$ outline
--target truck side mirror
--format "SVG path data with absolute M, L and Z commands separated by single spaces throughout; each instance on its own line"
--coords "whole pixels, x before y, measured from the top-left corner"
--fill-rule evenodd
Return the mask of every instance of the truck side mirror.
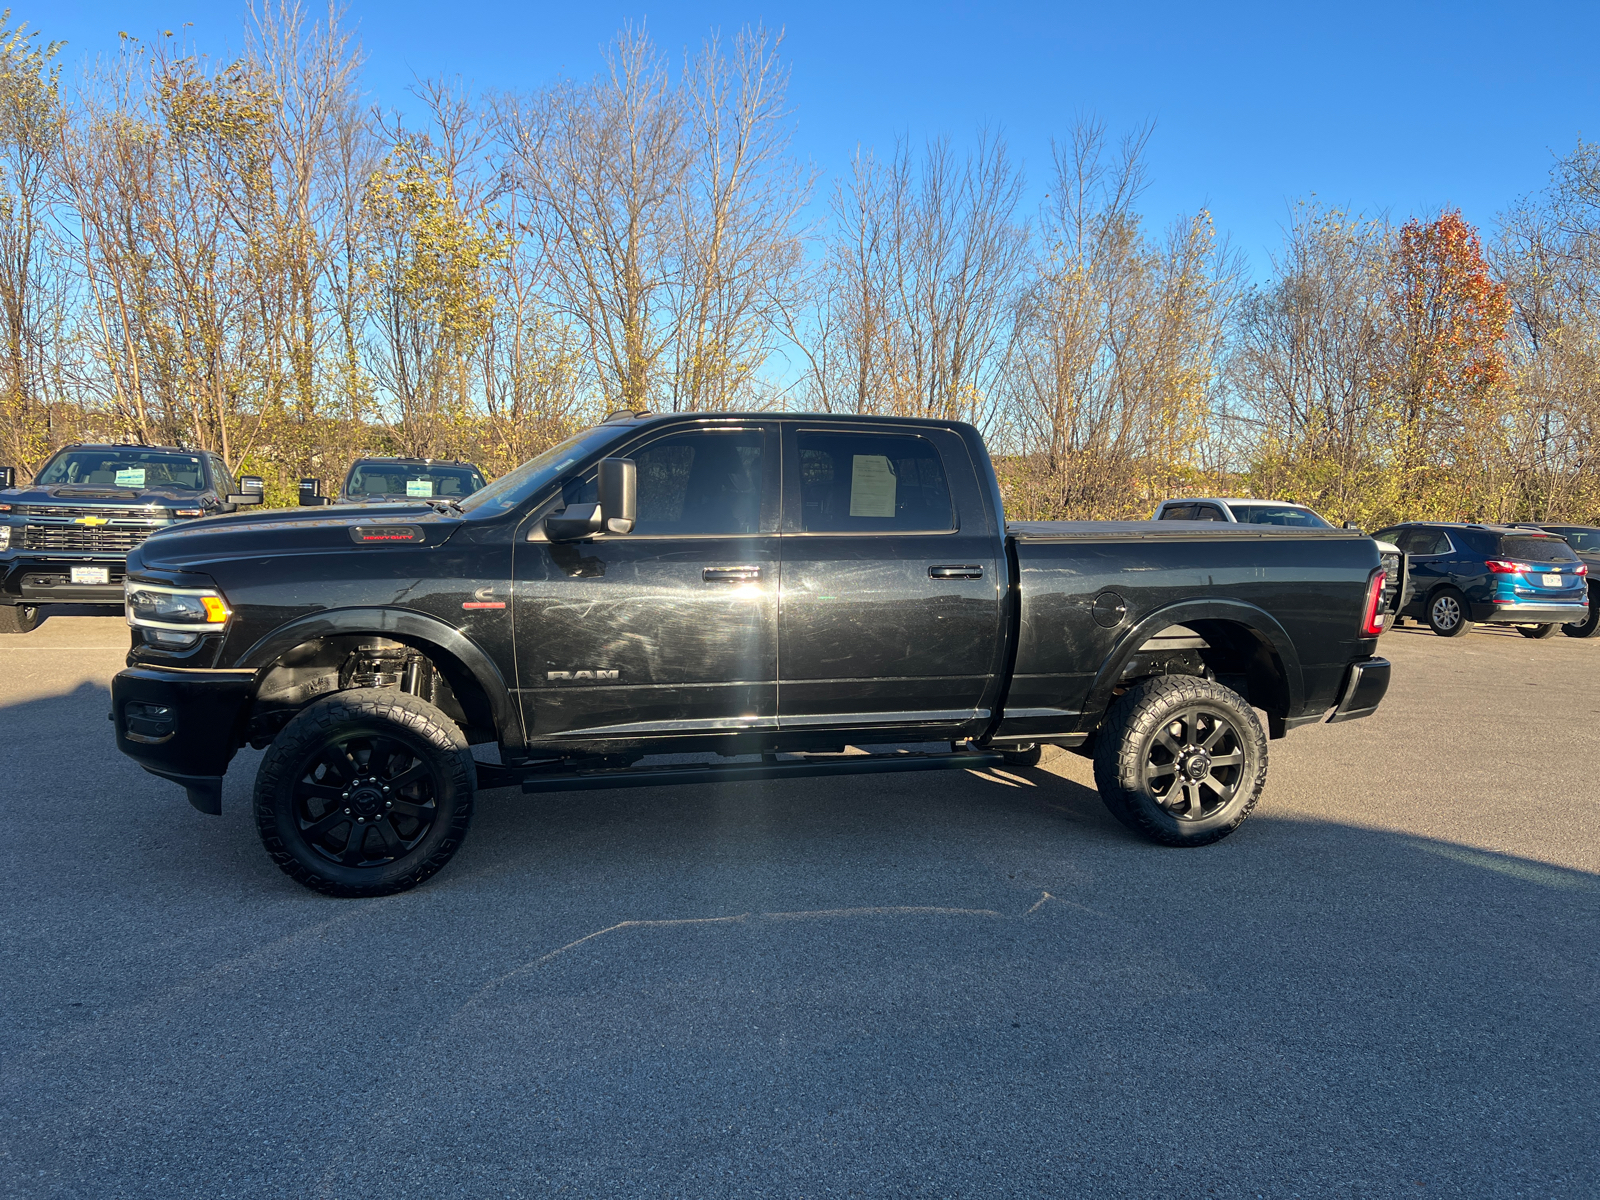
M 562 514 L 547 517 L 544 525 L 546 536 L 553 542 L 578 541 L 602 532 L 630 533 L 636 521 L 637 505 L 637 468 L 632 459 L 608 458 L 600 462 L 598 484 L 599 504 L 569 504 Z
M 15 487 L 15 468 L 6 466 L 0 468 L 0 489 L 6 489 Z
M 240 493 L 228 496 L 225 502 L 235 508 L 262 504 L 264 500 L 264 480 L 257 476 L 243 476 L 240 480 Z
M 330 501 L 321 493 L 321 480 L 317 478 L 301 478 L 299 482 L 299 506 L 318 506 L 325 505 Z
M 605 530 L 614 533 L 630 533 L 637 519 L 637 469 L 634 460 L 623 458 L 605 458 L 599 464 L 599 487 L 600 507 Z
M 1360 533 L 1366 532 L 1354 523 L 1349 521 L 1343 521 L 1342 528 Z

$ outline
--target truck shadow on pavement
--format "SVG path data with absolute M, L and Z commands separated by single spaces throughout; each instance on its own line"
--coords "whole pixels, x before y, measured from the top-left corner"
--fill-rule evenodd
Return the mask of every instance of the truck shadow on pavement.
M 1593 1032 L 1600 970 L 1600 877 L 1437 839 L 1274 815 L 1271 789 L 1240 832 L 1214 847 L 1184 852 L 1146 844 L 1110 819 L 1092 790 L 1041 768 L 544 795 L 484 792 L 465 848 L 445 872 L 414 892 L 381 900 L 333 901 L 299 889 L 265 860 L 248 810 L 256 753 L 234 761 L 220 819 L 194 813 L 175 786 L 146 775 L 112 749 L 104 687 L 90 685 L 0 709 L 8 858 L 3 917 L 7 955 L 0 1171 L 19 1194 L 403 1196 L 678 1195 L 1586 1195 L 1600 1184 L 1592 1089 L 1600 1058 Z

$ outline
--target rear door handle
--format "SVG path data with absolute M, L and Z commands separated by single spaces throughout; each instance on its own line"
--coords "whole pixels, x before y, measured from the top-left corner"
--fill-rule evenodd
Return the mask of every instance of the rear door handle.
M 983 568 L 979 565 L 938 565 L 929 567 L 929 577 L 936 579 L 981 579 L 983 575 Z
M 759 580 L 762 569 L 758 566 L 726 566 L 724 567 L 704 567 L 702 573 L 702 579 L 707 582 L 743 582 Z

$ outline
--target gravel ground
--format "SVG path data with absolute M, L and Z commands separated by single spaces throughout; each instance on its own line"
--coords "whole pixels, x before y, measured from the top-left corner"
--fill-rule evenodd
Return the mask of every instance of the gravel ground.
M 1016 1196 L 1592 1196 L 1600 1193 L 1597 1002 L 1600 973 L 1600 801 L 1583 765 L 1600 750 L 1600 639 L 1534 642 L 1497 630 L 1450 642 L 1405 628 L 1383 639 L 1397 679 L 1379 716 L 1274 742 L 1267 795 L 1240 833 L 1207 850 L 1163 850 L 1130 836 L 1100 808 L 1086 760 L 1061 752 L 1037 769 L 568 794 L 483 793 L 468 843 L 444 874 L 412 894 L 369 902 L 324 899 L 294 885 L 265 859 L 248 813 L 255 752 L 236 759 L 219 820 L 115 753 L 104 713 L 127 635 L 117 618 L 66 615 L 0 646 L 0 825 L 8 867 L 0 880 L 0 1195 L 53 1197 Z

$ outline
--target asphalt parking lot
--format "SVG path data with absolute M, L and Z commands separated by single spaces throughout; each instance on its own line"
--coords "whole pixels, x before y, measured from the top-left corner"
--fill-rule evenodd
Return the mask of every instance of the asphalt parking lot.
M 1533 641 L 1499 630 L 1449 642 L 1409 628 L 1382 639 L 1397 679 L 1379 716 L 1274 741 L 1266 797 L 1240 833 L 1216 847 L 1179 852 L 1135 840 L 1099 806 L 1086 760 L 1060 752 L 1040 769 L 549 795 L 483 792 L 472 836 L 446 872 L 414 893 L 367 902 L 324 899 L 288 881 L 261 852 L 248 809 L 256 752 L 236 759 L 218 820 L 115 753 L 104 713 L 127 638 L 118 617 L 66 616 L 0 645 L 0 803 L 3 813 L 0 1186 L 6 1196 L 318 1197 L 753 1196 L 1592 1196 L 1600 1192 L 1600 796 L 1589 770 L 1600 746 L 1600 639 Z

